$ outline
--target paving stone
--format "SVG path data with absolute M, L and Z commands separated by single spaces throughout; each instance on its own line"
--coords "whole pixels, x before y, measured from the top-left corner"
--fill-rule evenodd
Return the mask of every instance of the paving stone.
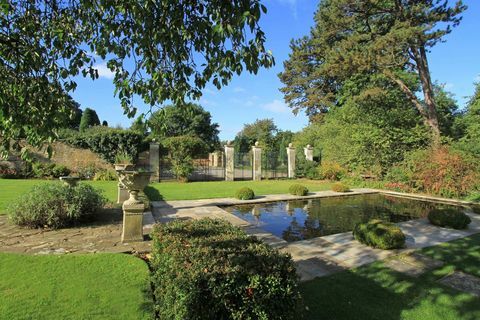
M 396 271 L 401 272 L 413 277 L 417 277 L 430 270 L 438 268 L 444 265 L 442 261 L 435 260 L 420 254 L 416 253 L 412 253 L 410 254 L 400 255 L 386 261 L 385 264 L 388 267 Z
M 342 266 L 328 260 L 322 259 L 318 257 L 314 258 L 310 258 L 308 259 L 295 261 L 296 269 L 301 281 L 306 281 L 311 280 L 317 277 L 321 277 L 331 275 L 331 274 L 345 270 Z
M 466 292 L 474 295 L 480 297 L 480 278 L 459 271 L 455 271 L 455 272 L 439 280 L 439 282 L 450 287 L 460 291 Z

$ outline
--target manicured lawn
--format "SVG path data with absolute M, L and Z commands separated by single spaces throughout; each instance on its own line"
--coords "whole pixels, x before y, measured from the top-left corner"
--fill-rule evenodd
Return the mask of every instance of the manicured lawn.
M 32 256 L 17 254 L 0 253 L 0 319 L 10 319 L 14 320 L 27 319 L 103 319 L 150 319 L 152 315 L 152 303 L 149 282 L 149 271 L 147 265 L 139 259 L 132 256 L 120 254 L 102 254 L 47 256 Z
M 330 182 L 307 180 L 265 180 L 261 181 L 222 181 L 200 182 L 185 183 L 169 182 L 154 183 L 149 185 L 145 191 L 147 195 L 152 201 L 159 200 L 188 200 L 212 198 L 216 198 L 233 197 L 236 191 L 242 187 L 248 187 L 252 189 L 256 195 L 277 194 L 287 194 L 290 186 L 295 183 L 299 183 L 308 187 L 310 191 L 316 191 L 329 190 L 332 184 Z
M 240 188 L 246 186 L 252 188 L 257 195 L 288 193 L 289 186 L 294 183 L 302 183 L 312 191 L 330 190 L 331 183 L 322 181 L 300 180 L 265 180 L 263 181 L 237 181 L 233 182 L 227 181 L 201 182 L 184 183 L 174 182 L 163 182 L 150 184 L 145 191 L 151 201 L 160 200 L 188 200 L 210 198 L 233 197 L 236 191 Z M 44 180 L 0 179 L 0 214 L 4 213 L 9 201 L 13 200 L 30 189 L 33 185 L 41 183 L 52 182 Z M 104 194 L 111 202 L 115 203 L 117 196 L 117 181 L 86 181 L 90 184 L 102 190 Z M 60 181 L 52 180 L 57 183 L 61 183 Z
M 447 265 L 439 269 L 429 272 L 417 279 L 393 271 L 387 268 L 380 262 L 327 277 L 320 278 L 301 284 L 301 291 L 307 307 L 305 319 L 406 319 L 410 320 L 445 319 L 463 319 L 467 320 L 480 319 L 480 298 L 454 290 L 440 284 L 435 281 L 455 269 L 463 270 L 474 275 L 480 276 L 480 235 L 476 235 L 469 238 L 459 240 L 440 246 L 424 249 L 423 252 L 434 258 L 443 260 Z

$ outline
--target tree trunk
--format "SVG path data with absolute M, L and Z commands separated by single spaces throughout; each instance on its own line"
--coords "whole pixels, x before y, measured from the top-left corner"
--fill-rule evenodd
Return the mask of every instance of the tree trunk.
M 413 47 L 411 48 L 416 65 L 418 70 L 424 96 L 425 107 L 425 115 L 426 113 L 425 121 L 427 125 L 431 128 L 435 142 L 437 145 L 440 141 L 440 131 L 437 112 L 436 104 L 434 99 L 433 86 L 431 80 L 429 68 L 425 48 L 423 44 L 418 47 Z

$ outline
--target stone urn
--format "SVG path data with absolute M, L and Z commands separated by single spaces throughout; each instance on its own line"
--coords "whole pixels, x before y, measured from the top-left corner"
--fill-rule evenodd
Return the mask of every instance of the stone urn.
M 148 184 L 151 176 L 154 172 L 147 172 L 128 170 L 122 170 L 117 172 L 119 176 L 119 182 L 128 190 L 129 194 L 129 199 L 124 202 L 125 205 L 133 205 L 144 204 L 138 197 L 139 192 L 143 190 Z
M 79 177 L 69 176 L 63 176 L 59 178 L 66 186 L 71 187 L 75 187 L 80 179 Z
M 119 171 L 133 171 L 134 169 L 134 165 L 132 164 L 114 164 L 115 170 L 118 174 Z

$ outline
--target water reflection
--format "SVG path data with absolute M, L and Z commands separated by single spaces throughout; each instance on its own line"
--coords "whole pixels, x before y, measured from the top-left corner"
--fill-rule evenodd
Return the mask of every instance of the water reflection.
M 448 205 L 378 194 L 352 196 L 288 201 L 234 206 L 224 208 L 228 211 L 288 241 L 295 241 L 349 231 L 359 222 L 365 222 L 373 218 L 377 218 L 393 222 L 400 222 L 426 216 L 431 209 L 441 207 L 449 207 Z

